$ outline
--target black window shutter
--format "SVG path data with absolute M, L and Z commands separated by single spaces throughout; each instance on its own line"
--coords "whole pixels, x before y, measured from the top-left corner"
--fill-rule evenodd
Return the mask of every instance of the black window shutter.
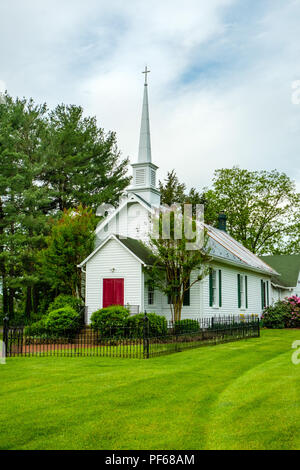
M 219 307 L 222 307 L 222 272 L 223 271 L 219 270 Z
M 238 308 L 241 308 L 241 277 L 239 273 L 237 276 L 237 281 L 238 297 Z
M 183 306 L 190 306 L 190 288 L 184 292 L 183 299 Z M 187 285 L 187 287 L 190 287 L 190 280 L 189 278 Z
M 246 309 L 248 309 L 248 279 L 246 275 L 245 277 L 245 299 Z
M 210 268 L 209 275 L 209 306 L 212 307 L 213 305 L 213 279 L 212 268 Z

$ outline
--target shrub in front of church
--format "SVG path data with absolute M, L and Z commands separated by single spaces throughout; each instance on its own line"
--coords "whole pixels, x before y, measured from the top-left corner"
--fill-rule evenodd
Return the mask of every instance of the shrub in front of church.
M 57 296 L 54 300 L 49 306 L 47 312 L 48 313 L 53 312 L 51 311 L 56 310 L 68 306 L 72 307 L 75 311 L 79 313 L 84 305 L 83 304 L 82 300 L 70 295 L 60 294 L 62 295 Z
M 150 337 L 156 337 L 165 336 L 167 333 L 167 321 L 165 317 L 154 313 L 147 313 L 148 323 L 149 321 L 149 326 L 146 326 L 146 331 L 148 331 Z M 128 317 L 128 325 L 131 336 L 139 337 L 139 338 L 143 337 L 144 331 L 145 317 L 143 313 L 141 313 Z
M 25 330 L 25 335 L 32 337 L 45 337 L 50 338 L 61 337 L 65 336 L 72 337 L 79 331 L 81 326 L 79 314 L 75 310 L 69 306 L 54 310 L 48 313 L 44 318 L 37 322 L 29 326 Z
M 127 332 L 127 326 L 129 315 L 129 310 L 122 306 L 110 306 L 99 310 L 94 312 L 91 317 L 91 328 L 100 332 L 101 337 L 112 338 L 116 338 L 125 337 Z
M 263 326 L 267 328 L 295 328 L 300 327 L 300 297 L 293 296 L 283 300 L 277 301 L 275 304 L 265 308 L 261 318 L 262 318 Z
M 30 325 L 25 328 L 24 333 L 26 337 L 42 337 L 47 335 L 47 329 L 45 323 L 45 318 L 42 319 Z
M 73 336 L 80 330 L 81 324 L 80 320 L 80 316 L 70 305 L 65 307 L 51 311 L 45 318 L 45 324 L 47 331 L 55 336 L 62 336 L 66 335 L 69 336 Z
M 199 331 L 199 324 L 197 320 L 191 319 L 185 319 L 181 320 L 175 321 L 175 334 L 191 333 Z

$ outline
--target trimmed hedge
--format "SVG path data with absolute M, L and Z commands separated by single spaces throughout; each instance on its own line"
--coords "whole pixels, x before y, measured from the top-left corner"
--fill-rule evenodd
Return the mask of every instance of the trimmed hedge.
M 191 319 L 185 319 L 181 320 L 175 321 L 174 328 L 175 326 L 175 334 L 182 334 L 188 332 L 188 333 L 195 332 L 199 331 L 199 324 L 197 320 Z
M 74 336 L 79 331 L 81 326 L 80 317 L 78 313 L 74 309 L 67 305 L 66 307 L 54 310 L 49 313 L 41 320 L 29 326 L 25 330 L 25 335 L 35 337 L 45 336 L 50 337 L 61 337 L 66 336 L 70 337 Z
M 37 322 L 34 323 L 29 326 L 26 327 L 24 331 L 25 335 L 25 336 L 29 336 L 36 337 L 42 336 L 47 334 L 47 329 L 45 323 L 45 317 Z
M 58 296 L 54 299 L 54 300 L 49 306 L 47 312 L 47 313 L 69 306 L 79 313 L 82 308 L 84 305 L 82 301 L 82 300 L 70 295 L 66 295 L 62 294 Z
M 112 306 L 103 308 L 94 312 L 91 317 L 91 328 L 95 330 L 100 330 L 103 337 L 124 337 L 126 334 L 124 329 L 128 326 L 129 310 L 122 306 Z
M 150 337 L 159 336 L 165 336 L 167 333 L 167 321 L 165 317 L 154 313 L 146 313 L 149 321 L 149 328 L 147 329 Z M 144 327 L 144 314 L 140 313 L 129 317 L 128 321 L 128 325 L 133 333 L 137 337 L 143 337 Z

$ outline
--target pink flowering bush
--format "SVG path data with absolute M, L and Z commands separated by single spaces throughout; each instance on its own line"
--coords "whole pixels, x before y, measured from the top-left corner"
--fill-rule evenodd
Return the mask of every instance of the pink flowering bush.
M 277 302 L 271 306 L 267 307 L 264 311 L 262 315 L 263 326 L 270 328 L 300 328 L 300 297 L 295 296 L 291 296 Z

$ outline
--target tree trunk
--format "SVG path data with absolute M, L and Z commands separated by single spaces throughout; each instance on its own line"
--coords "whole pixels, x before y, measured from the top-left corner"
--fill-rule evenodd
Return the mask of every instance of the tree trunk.
M 26 297 L 25 312 L 25 316 L 29 319 L 32 311 L 32 290 L 31 286 L 28 286 L 26 290 Z
M 39 297 L 40 292 L 38 284 L 33 286 L 32 295 L 32 304 L 33 312 L 36 313 L 37 313 L 39 304 Z
M 13 317 L 14 315 L 14 289 L 9 288 L 8 301 L 8 312 L 10 317 Z

